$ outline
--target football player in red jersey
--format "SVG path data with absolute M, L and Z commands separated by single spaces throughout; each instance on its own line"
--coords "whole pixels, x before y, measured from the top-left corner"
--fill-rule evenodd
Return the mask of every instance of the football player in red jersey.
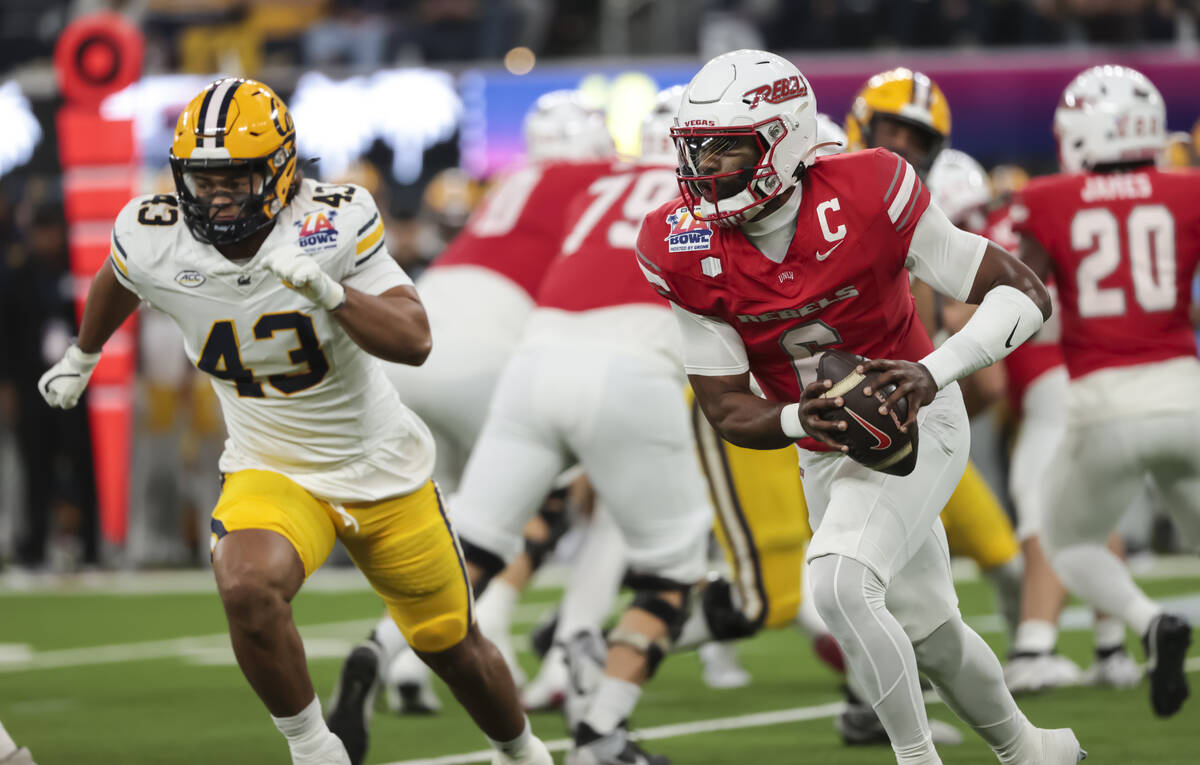
M 1187 172 L 1160 172 L 1154 165 L 1165 144 L 1166 108 L 1156 87 L 1140 73 L 1117 65 L 1086 69 L 1068 85 L 1055 112 L 1054 128 L 1064 173 L 1034 180 L 1021 194 L 1013 218 L 1022 238 L 1022 256 L 1040 273 L 1054 276 L 1061 302 L 1061 345 L 1070 380 L 1067 408 L 1067 434 L 1050 468 L 1042 541 L 1048 557 L 1065 585 L 1096 608 L 1119 617 L 1144 638 L 1153 709 L 1162 717 L 1176 713 L 1189 693 L 1183 666 L 1192 629 L 1182 617 L 1165 612 L 1139 589 L 1122 561 L 1105 548 L 1105 541 L 1148 477 L 1157 484 L 1166 508 L 1193 544 L 1200 539 L 1200 364 L 1189 315 L 1192 277 L 1200 260 L 1200 176 Z
M 939 513 L 964 471 L 969 443 L 966 415 L 955 380 L 995 361 L 1039 329 L 1050 309 L 1048 295 L 1036 276 L 1008 253 L 980 237 L 957 229 L 935 208 L 911 164 L 883 149 L 812 160 L 816 106 L 809 84 L 792 63 L 764 51 L 738 51 L 710 60 L 689 83 L 673 132 L 680 155 L 680 198 L 648 214 L 638 238 L 638 260 L 647 279 L 671 302 L 683 336 L 686 371 L 707 417 L 725 439 L 745 447 L 772 448 L 798 443 L 814 536 L 808 552 L 814 601 L 870 697 L 901 763 L 939 763 L 921 699 L 918 665 L 963 719 L 986 740 L 1003 763 L 1073 764 L 1084 756 L 1072 731 L 1036 729 L 1020 712 L 1004 684 L 1000 664 L 984 641 L 965 624 L 958 610 Z M 904 478 L 875 472 L 849 459 L 838 439 L 840 425 L 822 417 L 845 400 L 820 398 L 833 382 L 815 379 L 817 353 L 826 348 L 842 348 L 873 359 L 863 366 L 881 372 L 880 383 L 896 385 L 883 408 L 905 397 L 910 411 L 904 427 L 920 426 L 925 442 L 914 471 Z M 914 311 L 907 269 L 953 298 L 980 305 L 968 323 L 935 352 Z M 767 398 L 751 392 L 752 372 Z
M 616 155 L 602 112 L 586 104 L 576 91 L 556 91 L 542 95 L 527 115 L 524 126 L 528 162 L 500 177 L 450 246 L 416 282 L 437 346 L 417 375 L 399 365 L 387 365 L 387 374 L 406 401 L 427 423 L 435 439 L 438 462 L 434 478 L 443 492 L 454 493 L 468 456 L 475 443 L 500 373 L 517 343 L 549 264 L 557 256 L 567 220 L 567 204 L 577 191 L 610 172 Z M 355 647 L 345 663 L 329 716 L 344 738 L 365 739 L 377 676 L 388 684 L 389 702 L 403 712 L 431 712 L 440 708 L 427 667 L 406 645 L 394 621 L 385 614 L 368 640 Z M 504 620 L 508 599 L 496 596 L 478 601 L 476 615 L 482 632 L 494 637 L 519 686 L 524 675 L 514 660 L 506 627 L 496 628 L 491 623 Z
M 678 329 L 666 302 L 645 284 L 632 254 L 643 215 L 678 194 L 674 170 L 657 164 L 623 166 L 581 188 L 571 203 L 558 256 L 548 269 L 522 340 L 503 372 L 476 447 L 469 460 L 455 502 L 454 523 L 462 541 L 471 579 L 478 591 L 523 549 L 521 532 L 556 475 L 578 459 L 620 534 L 635 596 L 604 644 L 593 627 L 594 613 L 562 613 L 573 685 L 592 686 L 578 709 L 568 707 L 574 742 L 567 765 L 656 765 L 667 760 L 644 752 L 629 738 L 625 725 L 642 691 L 684 624 L 690 592 L 706 571 L 706 543 L 714 518 L 695 454 L 685 401 Z M 574 634 L 576 623 L 586 631 L 582 637 Z

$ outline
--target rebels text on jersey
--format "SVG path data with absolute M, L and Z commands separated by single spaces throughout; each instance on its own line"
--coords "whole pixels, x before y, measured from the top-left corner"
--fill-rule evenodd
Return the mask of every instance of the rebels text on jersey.
M 736 328 L 746 349 L 751 370 L 769 400 L 798 401 L 803 387 L 815 380 L 816 356 L 825 349 L 838 348 L 870 357 L 916 361 L 932 351 L 932 344 L 917 316 L 904 265 L 915 226 L 929 204 L 929 194 L 910 165 L 890 151 L 877 149 L 821 158 L 807 170 L 795 193 L 802 193 L 795 233 L 781 264 L 773 262 L 752 245 L 739 228 L 717 228 L 696 219 L 678 198 L 645 217 L 637 247 L 644 274 L 662 295 L 688 311 L 716 318 Z M 811 448 L 815 442 L 805 438 L 800 445 Z
M 253 258 L 241 264 L 228 260 L 214 247 L 198 242 L 184 224 L 174 195 L 138 196 L 123 209 L 114 224 L 110 265 L 119 282 L 154 307 L 169 315 L 181 329 L 187 358 L 209 375 L 221 404 L 229 438 L 220 465 L 223 472 L 252 468 L 280 471 L 320 496 L 365 501 L 412 491 L 428 479 L 433 459 L 429 431 L 401 402 L 378 361 L 356 345 L 332 315 L 287 286 L 261 264 L 265 254 L 279 247 L 299 247 L 337 281 L 373 295 L 412 282 L 386 251 L 383 225 L 369 192 L 352 185 L 322 185 L 305 179 Z M 366 480 L 358 461 L 384 453 L 397 456 L 378 481 Z
M 1007 383 L 1005 391 L 1012 411 L 1021 412 L 1021 402 L 1029 385 L 1043 374 L 1063 364 L 1063 358 L 1059 343 L 1061 327 L 1056 292 L 1052 279 L 1048 279 L 1046 285 L 1055 308 L 1043 327 L 1029 339 L 1015 348 L 1003 360 Z M 1019 236 L 1014 228 L 1012 215 L 1013 205 L 1010 203 L 990 212 L 982 235 L 1015 254 L 1019 249 Z
M 530 164 L 505 175 L 492 187 L 463 230 L 434 262 L 432 268 L 459 266 L 481 267 L 502 275 L 523 289 L 532 299 L 536 297 L 547 268 L 558 252 L 568 224 L 567 207 L 576 194 L 589 187 L 594 180 L 613 171 L 614 161 L 556 161 Z
M 674 168 L 629 165 L 618 172 L 600 177 L 576 195 L 566 215 L 569 225 L 558 256 L 550 265 L 537 297 L 538 306 L 576 312 L 632 304 L 645 303 L 661 306 L 665 304 L 648 285 L 631 255 L 635 247 L 640 224 L 645 214 L 679 195 Z
M 1130 173 L 1083 173 L 1059 174 L 1033 180 L 1021 193 L 1014 213 L 1015 229 L 1039 242 L 1050 258 L 1062 308 L 1061 345 L 1069 373 L 1074 379 L 1100 369 L 1142 364 L 1196 355 L 1196 343 L 1189 317 L 1192 277 L 1200 260 L 1200 173 L 1161 172 L 1152 168 Z

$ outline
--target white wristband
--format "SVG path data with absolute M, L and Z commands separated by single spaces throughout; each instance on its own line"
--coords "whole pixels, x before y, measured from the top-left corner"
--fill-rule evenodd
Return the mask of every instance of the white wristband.
M 789 437 L 795 439 L 803 438 L 807 435 L 802 426 L 799 415 L 800 407 L 799 403 L 792 403 L 784 406 L 780 414 L 780 422 L 781 428 L 784 434 Z
M 72 344 L 63 355 L 82 372 L 89 373 L 94 370 L 99 361 L 101 356 L 101 352 L 89 353 L 83 352 L 77 345 Z
M 929 371 L 939 389 L 1003 358 L 1040 329 L 1044 321 L 1040 308 L 1027 294 L 1011 286 L 1002 285 L 989 290 L 973 315 L 958 333 L 951 335 L 940 347 L 919 361 Z

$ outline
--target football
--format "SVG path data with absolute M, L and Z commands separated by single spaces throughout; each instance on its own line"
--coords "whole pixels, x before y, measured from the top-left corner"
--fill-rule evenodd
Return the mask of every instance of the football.
M 835 439 L 849 447 L 848 456 L 867 467 L 892 475 L 902 476 L 910 474 L 915 467 L 918 451 L 918 432 L 915 424 L 907 434 L 900 431 L 900 427 L 907 417 L 907 401 L 902 398 L 887 415 L 880 414 L 879 407 L 896 387 L 889 385 L 881 390 L 874 384 L 881 372 L 858 373 L 856 366 L 868 359 L 841 350 L 827 350 L 818 358 L 817 379 L 830 379 L 833 383 L 832 388 L 823 394 L 821 398 L 844 398 L 844 406 L 825 415 L 829 420 L 846 422 L 848 427 L 844 432 L 835 434 Z M 866 387 L 873 389 L 870 397 L 862 391 Z

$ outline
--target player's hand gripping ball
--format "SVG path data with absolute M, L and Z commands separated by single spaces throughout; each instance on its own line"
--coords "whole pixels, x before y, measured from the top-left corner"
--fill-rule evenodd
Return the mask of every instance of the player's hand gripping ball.
M 909 401 L 904 397 L 899 398 L 884 415 L 880 410 L 896 388 L 895 384 L 879 380 L 886 372 L 870 368 L 867 359 L 844 351 L 830 350 L 823 353 L 818 362 L 817 375 L 819 381 L 830 380 L 833 386 L 819 396 L 827 400 L 843 399 L 843 406 L 824 410 L 823 418 L 845 424 L 845 428 L 831 431 L 832 439 L 848 447 L 847 456 L 870 468 L 896 476 L 908 475 L 915 467 L 918 451 L 918 431 L 915 419 L 902 431 L 909 417 Z

